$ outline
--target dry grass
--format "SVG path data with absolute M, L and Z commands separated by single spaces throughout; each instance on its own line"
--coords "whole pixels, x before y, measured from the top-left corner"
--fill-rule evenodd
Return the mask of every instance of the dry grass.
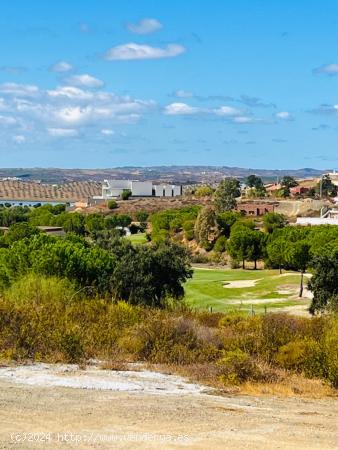
M 145 211 L 150 214 L 164 210 L 175 209 L 179 209 L 184 207 L 204 204 L 211 200 L 199 199 L 183 196 L 181 197 L 158 198 L 154 197 L 132 198 L 127 201 L 117 200 L 118 208 L 113 211 L 109 210 L 105 204 L 97 205 L 86 208 L 86 213 L 100 212 L 112 214 L 127 214 L 134 217 L 136 212 Z
M 318 399 L 330 396 L 331 397 L 338 397 L 338 390 L 333 388 L 326 383 L 318 379 L 310 379 L 298 374 L 289 375 L 289 374 L 277 382 L 267 383 L 263 383 L 247 381 L 240 386 L 240 392 L 249 395 L 273 395 L 281 397 L 302 397 Z
M 183 366 L 172 364 L 144 364 L 147 369 L 171 375 L 179 375 L 188 378 L 191 382 L 202 384 L 216 390 L 218 394 L 239 394 L 259 396 L 293 397 L 319 399 L 329 397 L 338 397 L 338 390 L 332 387 L 327 383 L 319 379 L 309 379 L 300 374 L 291 374 L 281 370 L 276 370 L 276 377 L 279 380 L 268 382 L 259 382 L 247 381 L 239 385 L 226 385 L 219 379 L 216 367 L 209 364 L 195 364 Z
M 128 370 L 128 365 L 127 363 L 122 361 L 109 359 L 100 363 L 99 367 L 103 370 L 120 371 L 124 371 Z

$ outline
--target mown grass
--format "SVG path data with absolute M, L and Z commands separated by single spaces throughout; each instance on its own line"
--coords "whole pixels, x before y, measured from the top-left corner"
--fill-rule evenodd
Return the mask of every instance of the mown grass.
M 309 299 L 297 299 L 297 293 L 299 288 L 300 274 L 293 272 L 284 273 L 281 277 L 278 270 L 255 270 L 211 269 L 195 268 L 193 278 L 185 284 L 185 299 L 188 305 L 194 308 L 201 309 L 207 309 L 212 307 L 213 311 L 222 312 L 236 309 L 246 312 L 253 308 L 255 312 L 264 312 L 271 309 L 276 310 L 292 306 L 304 305 L 304 308 L 310 304 Z M 234 281 L 242 281 L 245 280 L 256 280 L 256 285 L 247 287 L 231 287 L 223 288 L 226 283 Z M 278 291 L 290 291 L 281 293 Z
M 146 233 L 136 233 L 138 234 L 133 234 L 127 237 L 132 243 L 133 244 L 143 244 L 147 242 Z

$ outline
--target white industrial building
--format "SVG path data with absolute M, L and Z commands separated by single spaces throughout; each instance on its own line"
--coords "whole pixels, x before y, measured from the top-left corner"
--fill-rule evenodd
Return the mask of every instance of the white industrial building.
M 118 180 L 104 180 L 102 187 L 102 199 L 119 198 L 124 191 L 131 191 L 131 195 L 134 197 L 174 197 L 182 195 L 182 185 L 160 184 L 155 184 L 151 181 Z

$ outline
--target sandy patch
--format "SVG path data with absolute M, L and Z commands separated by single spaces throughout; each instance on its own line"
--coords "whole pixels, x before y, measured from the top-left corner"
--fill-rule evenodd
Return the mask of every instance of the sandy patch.
M 299 305 L 289 306 L 283 307 L 278 309 L 278 312 L 283 312 L 290 313 L 297 316 L 304 317 L 310 317 L 310 314 L 308 309 L 310 305 L 306 305 L 302 304 L 303 305 Z
M 289 299 L 279 298 L 267 298 L 263 299 L 245 299 L 231 300 L 227 303 L 232 304 L 248 306 L 258 304 L 276 303 L 280 303 L 284 301 L 289 301 Z
M 287 272 L 277 275 L 277 277 L 284 277 L 294 275 L 299 275 L 300 277 L 300 273 L 294 272 Z M 310 278 L 313 276 L 311 273 L 304 273 L 304 277 L 309 279 Z
M 48 387 L 52 386 L 100 390 L 108 390 L 112 391 L 136 393 L 141 392 L 149 394 L 199 394 L 205 390 L 205 387 L 189 383 L 179 376 L 168 375 L 150 371 L 116 371 L 102 370 L 95 367 L 91 367 L 85 370 L 79 370 L 76 365 L 67 365 L 35 364 L 33 365 L 11 367 L 0 367 L 0 379 L 31 386 Z
M 241 288 L 254 287 L 257 282 L 261 280 L 259 279 L 255 279 L 257 280 L 237 280 L 224 282 L 226 283 L 222 286 L 225 288 Z

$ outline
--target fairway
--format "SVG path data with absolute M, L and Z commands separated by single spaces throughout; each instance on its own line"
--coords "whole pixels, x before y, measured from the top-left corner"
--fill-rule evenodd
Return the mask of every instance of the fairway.
M 191 307 L 199 309 L 210 309 L 221 312 L 232 310 L 239 310 L 245 312 L 253 310 L 259 313 L 267 311 L 288 311 L 307 316 L 306 308 L 310 305 L 309 292 L 305 288 L 302 300 L 298 297 L 300 274 L 295 272 L 286 272 L 281 275 L 278 270 L 246 270 L 194 268 L 193 278 L 187 281 L 185 285 L 185 300 Z M 307 278 L 304 278 L 304 286 L 307 287 Z
M 133 244 L 143 244 L 147 242 L 146 233 L 138 233 L 136 234 L 131 234 L 130 236 L 126 236 L 126 238 L 130 240 L 132 243 Z

